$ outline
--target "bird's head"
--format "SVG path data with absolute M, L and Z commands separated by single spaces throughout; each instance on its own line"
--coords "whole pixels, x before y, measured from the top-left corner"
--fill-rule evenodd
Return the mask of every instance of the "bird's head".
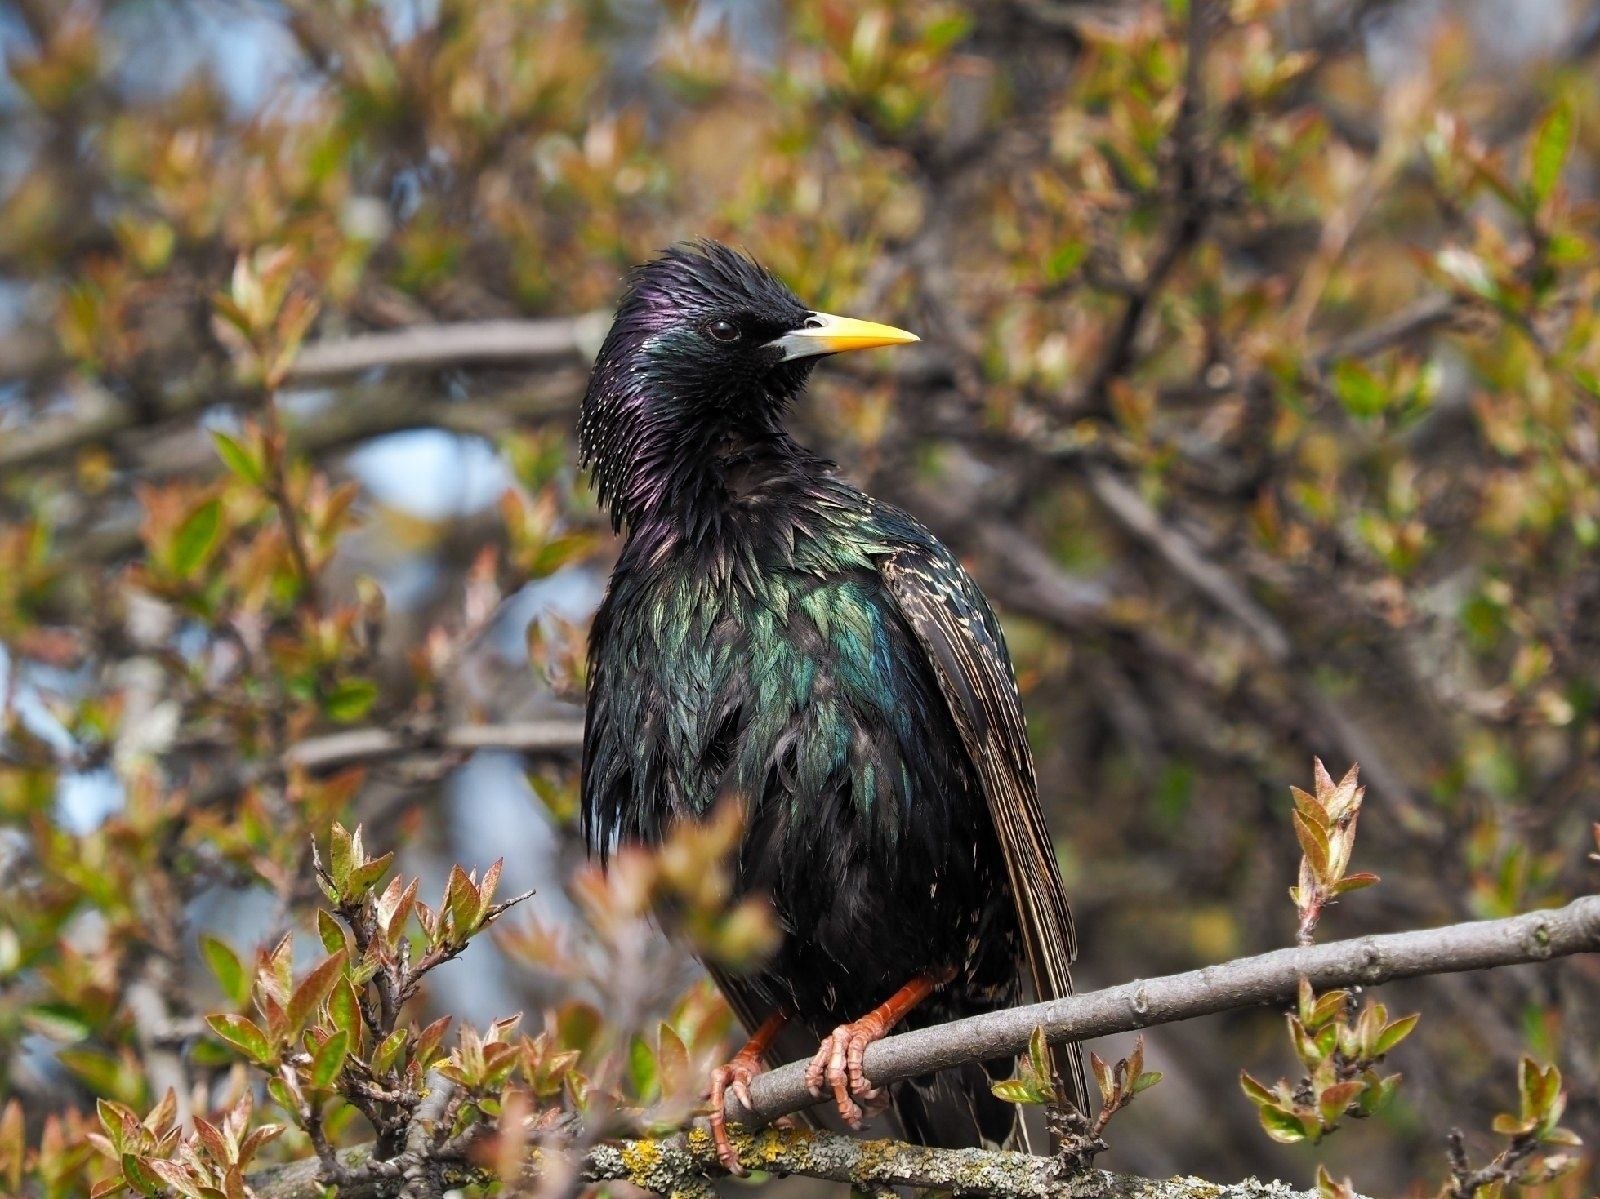
M 919 340 L 915 335 L 889 326 L 809 310 L 781 281 L 746 255 L 710 240 L 677 245 L 633 271 L 613 324 L 599 352 L 581 410 L 579 436 L 580 454 L 616 524 L 634 520 L 641 509 L 670 485 L 674 468 L 727 444 L 756 443 L 778 435 L 784 409 L 801 390 L 818 356 Z

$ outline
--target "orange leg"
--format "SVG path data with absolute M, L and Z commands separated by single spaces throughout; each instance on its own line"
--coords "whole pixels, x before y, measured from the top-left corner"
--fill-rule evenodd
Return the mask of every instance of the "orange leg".
M 710 1080 L 710 1126 L 719 1161 L 732 1175 L 743 1176 L 744 1172 L 726 1130 L 726 1095 L 730 1090 L 748 1110 L 753 1106 L 749 1085 L 753 1077 L 766 1068 L 762 1059 L 774 1039 L 787 1022 L 789 1016 L 777 1011 L 765 1020 L 731 1061 L 713 1071 Z
M 844 1120 L 853 1128 L 859 1128 L 864 1114 L 860 1102 L 875 1106 L 884 1094 L 866 1080 L 863 1070 L 864 1053 L 867 1046 L 885 1036 L 911 1011 L 952 978 L 955 971 L 947 971 L 939 976 L 918 976 L 901 988 L 884 1003 L 856 1021 L 838 1027 L 823 1041 L 807 1068 L 806 1082 L 813 1095 L 822 1098 L 825 1085 L 832 1090 L 837 1108 Z

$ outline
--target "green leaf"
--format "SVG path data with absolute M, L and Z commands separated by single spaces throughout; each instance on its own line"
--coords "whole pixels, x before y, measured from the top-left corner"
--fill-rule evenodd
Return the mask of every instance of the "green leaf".
M 1389 389 L 1374 373 L 1357 360 L 1342 360 L 1334 367 L 1332 379 L 1333 389 L 1346 409 L 1354 416 L 1362 418 L 1376 417 L 1385 410 L 1389 402 Z
M 101 1098 L 96 1100 L 97 1115 L 108 1139 L 116 1151 L 120 1154 L 128 1143 L 130 1135 L 138 1136 L 139 1121 L 134 1112 L 124 1104 Z
M 331 914 L 324 909 L 319 908 L 317 914 L 318 936 L 326 952 L 332 954 L 347 948 L 344 929 Z
M 391 1069 L 399 1059 L 408 1044 L 409 1032 L 408 1028 L 400 1028 L 386 1038 L 374 1052 L 371 1063 L 374 1072 L 383 1073 Z
M 1519 1080 L 1522 1099 L 1522 1115 L 1525 1120 L 1545 1121 L 1559 1099 L 1561 1080 L 1559 1070 L 1554 1065 L 1542 1068 L 1530 1058 L 1523 1057 L 1519 1070 Z
M 998 1098 L 1006 1102 L 1018 1104 L 1039 1104 L 1048 1101 L 1049 1097 L 1039 1085 L 1027 1079 L 1014 1078 L 996 1081 L 991 1084 L 991 1091 Z
M 1129 1094 L 1136 1095 L 1158 1084 L 1163 1079 L 1163 1073 L 1158 1071 L 1147 1071 L 1139 1074 L 1130 1085 Z
M 635 1096 L 647 1101 L 659 1093 L 659 1071 L 655 1052 L 643 1037 L 635 1036 L 630 1043 L 628 1067 L 630 1079 Z
M 200 939 L 202 954 L 226 998 L 235 1005 L 241 1005 L 249 995 L 250 979 L 241 961 L 230 946 L 214 936 L 205 933 Z
M 1326 834 L 1312 823 L 1304 819 L 1299 811 L 1295 811 L 1292 815 L 1294 830 L 1300 846 L 1310 865 L 1313 876 L 1320 882 L 1325 880 L 1328 870 L 1329 845 Z
M 1075 239 L 1062 243 L 1046 257 L 1044 264 L 1044 276 L 1052 282 L 1060 282 L 1072 274 L 1083 261 L 1087 254 L 1087 243 Z
M 1341 989 L 1328 992 L 1317 999 L 1312 1008 L 1309 1017 L 1305 1022 L 1308 1028 L 1319 1030 L 1343 1012 L 1348 1000 L 1348 992 Z
M 1028 1053 L 1029 1062 L 1036 1078 L 1043 1083 L 1051 1080 L 1053 1073 L 1049 1056 L 1046 1037 L 1042 1027 L 1036 1026 L 1030 1035 Z
M 1274 1104 L 1264 1104 L 1259 1109 L 1261 1122 L 1269 1137 L 1278 1142 L 1288 1144 L 1298 1143 L 1310 1139 L 1310 1135 L 1301 1117 Z
M 1375 884 L 1380 881 L 1379 876 L 1370 872 L 1360 872 L 1343 877 L 1330 888 L 1330 893 L 1335 896 L 1364 888 Z
M 1420 1013 L 1414 1013 L 1387 1024 L 1378 1035 L 1372 1047 L 1372 1056 L 1380 1057 L 1386 1054 L 1412 1032 L 1420 1018 Z
M 1363 1080 L 1367 1084 L 1358 1101 L 1359 1110 L 1364 1117 L 1374 1114 L 1390 1100 L 1396 1092 L 1403 1076 L 1399 1073 L 1379 1079 L 1374 1072 L 1369 1070 L 1363 1073 Z
M 280 1076 L 274 1075 L 267 1079 L 267 1091 L 272 1098 L 284 1111 L 293 1113 L 298 1111 L 298 1104 L 293 1094 Z
M 314 968 L 295 989 L 286 1009 L 286 1016 L 290 1037 L 296 1037 L 331 994 L 343 972 L 347 955 L 342 949 Z
M 163 1189 L 163 1182 L 147 1168 L 143 1160 L 130 1153 L 123 1153 L 120 1162 L 124 1178 L 131 1186 L 142 1194 L 150 1196 L 159 1195 Z
M 559 1046 L 587 1052 L 593 1047 L 603 1026 L 602 1016 L 593 1006 L 582 1001 L 574 1000 L 562 1005 L 556 1012 L 556 1038 Z
M 276 1058 L 265 1032 L 249 1018 L 235 1014 L 208 1015 L 206 1022 L 217 1036 L 257 1063 L 264 1065 L 272 1064 Z
M 369 679 L 354 677 L 340 680 L 331 687 L 322 702 L 324 712 L 331 719 L 340 723 L 350 723 L 364 718 L 377 700 L 378 690 L 376 683 Z
M 22 1011 L 22 1023 L 30 1030 L 57 1042 L 75 1042 L 85 1040 L 93 1030 L 90 1022 L 73 1006 L 58 1002 L 33 1004 Z
M 351 871 L 346 887 L 346 897 L 365 896 L 386 873 L 394 859 L 394 853 L 390 851 L 357 866 Z
M 341 979 L 335 985 L 328 999 L 329 1014 L 333 1027 L 355 1037 L 360 1020 L 359 1002 L 355 989 L 348 979 Z
M 343 898 L 347 882 L 356 860 L 355 837 L 340 823 L 335 821 L 330 829 L 328 873 L 337 897 Z
M 1275 1096 L 1273 1092 L 1246 1071 L 1240 1070 L 1240 1084 L 1243 1091 L 1250 1100 L 1259 1106 L 1275 1102 Z
M 128 1102 L 139 1102 L 143 1099 L 144 1082 L 136 1067 L 130 1063 L 103 1051 L 84 1047 L 73 1047 L 60 1050 L 57 1054 L 57 1060 L 98 1095 L 118 1098 Z
M 922 43 L 927 49 L 936 52 L 949 48 L 966 36 L 972 25 L 972 18 L 963 12 L 933 19 L 922 31 Z
M 191 1046 L 188 1052 L 189 1058 L 196 1067 L 205 1070 L 223 1070 L 232 1066 L 237 1059 L 231 1048 L 210 1039 L 200 1039 Z
M 313 1055 L 310 1074 L 313 1087 L 323 1089 L 332 1087 L 342 1069 L 348 1053 L 349 1034 L 341 1029 L 333 1033 Z
M 1324 1125 L 1331 1128 L 1344 1113 L 1349 1106 L 1364 1092 L 1365 1084 L 1357 1079 L 1333 1084 L 1323 1089 L 1317 1097 L 1318 1113 Z
M 1287 1019 L 1289 1027 L 1289 1035 L 1298 1057 L 1308 1068 L 1313 1067 L 1327 1056 L 1326 1051 L 1321 1046 L 1318 1041 L 1293 1014 L 1288 1014 Z M 1335 1031 L 1331 1028 L 1327 1031 Z
M 225 432 L 213 429 L 212 434 L 217 450 L 225 465 L 237 476 L 253 486 L 260 487 L 264 485 L 266 476 L 263 464 L 239 441 Z
M 1575 130 L 1574 110 L 1563 96 L 1546 112 L 1534 134 L 1530 144 L 1529 193 L 1535 207 L 1541 207 L 1555 191 L 1573 143 Z
M 1493 1120 L 1491 1125 L 1492 1131 L 1500 1135 L 1509 1136 L 1517 1136 L 1525 1134 L 1532 1130 L 1536 1122 L 1529 1120 L 1520 1120 L 1507 1113 L 1499 1113 Z
M 169 549 L 168 561 L 173 574 L 181 578 L 189 578 L 208 561 L 217 546 L 222 525 L 222 504 L 220 498 L 214 497 L 201 504 L 185 518 L 176 531 Z

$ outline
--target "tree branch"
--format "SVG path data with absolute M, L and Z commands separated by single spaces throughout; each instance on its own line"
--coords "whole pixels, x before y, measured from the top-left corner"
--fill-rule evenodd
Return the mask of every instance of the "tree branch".
M 536 320 L 469 322 L 412 327 L 313 343 L 304 348 L 287 374 L 285 386 L 317 386 L 382 368 L 421 370 L 470 365 L 586 364 L 597 349 L 610 319 L 606 313 L 588 313 Z M 88 445 L 103 443 L 148 421 L 133 407 L 96 385 L 85 384 L 86 394 L 70 413 L 37 421 L 9 433 L 0 445 L 0 469 L 14 470 L 51 464 Z M 188 418 L 220 399 L 215 388 L 197 387 L 175 393 L 164 400 L 159 419 Z
M 301 385 L 314 384 L 382 368 L 426 369 L 457 365 L 554 361 L 588 361 L 598 349 L 612 318 L 609 313 L 591 312 L 570 317 L 533 320 L 498 320 L 411 327 L 313 343 L 300 352 L 290 373 L 289 381 Z
M 1381 795 L 1407 830 L 1430 842 L 1438 842 L 1443 832 L 1439 819 L 1412 800 L 1410 788 L 1356 722 L 1318 686 L 1310 672 L 1297 667 L 1295 646 L 1285 627 L 1183 531 L 1163 520 L 1136 490 L 1109 468 L 1091 464 L 1085 473 L 1089 489 L 1105 511 L 1131 536 L 1167 565 L 1177 577 L 1245 630 L 1273 665 L 1287 670 L 1290 683 L 1316 729 L 1338 746 L 1344 758 L 1361 762 L 1375 793 Z
M 1042 1026 L 1051 1042 L 1089 1039 L 1217 1013 L 1289 1000 L 1303 977 L 1319 990 L 1350 986 L 1371 986 L 1393 980 L 1541 961 L 1600 950 L 1600 896 L 1586 896 L 1559 908 L 1500 919 L 1346 940 L 1313 947 L 1285 949 L 1201 969 L 978 1016 L 889 1037 L 866 1050 L 865 1073 L 875 1084 L 884 1085 L 969 1062 L 1002 1058 L 1023 1052 L 1034 1029 Z M 743 1112 L 734 1098 L 729 1101 L 729 1119 L 759 1125 L 815 1104 L 804 1082 L 805 1063 L 793 1063 L 757 1077 L 751 1085 L 754 1108 Z
M 931 1188 L 961 1194 L 986 1194 L 1012 1199 L 1310 1199 L 1310 1194 L 1251 1179 L 1225 1186 L 1191 1177 L 1156 1180 L 1096 1170 L 1066 1180 L 1056 1176 L 1054 1159 L 1015 1152 L 926 1148 L 889 1140 L 862 1140 L 838 1134 L 767 1129 L 753 1136 L 734 1129 L 732 1136 L 741 1159 L 764 1171 L 781 1176 L 797 1175 L 846 1183 Z M 673 1199 L 713 1195 L 707 1178 L 722 1174 L 708 1135 L 698 1130 L 668 1137 L 616 1141 L 594 1146 L 584 1157 L 578 1176 L 585 1182 L 624 1181 Z M 248 1180 L 257 1199 L 319 1199 L 324 1192 L 317 1160 L 256 1171 Z M 393 1179 L 375 1179 L 340 1186 L 340 1199 L 376 1199 L 395 1190 Z M 440 1164 L 440 1181 L 455 1186 L 484 1181 L 484 1174 L 461 1160 Z M 370 1159 L 370 1146 L 340 1153 L 341 1164 L 355 1170 Z M 528 1158 L 526 1176 L 530 1182 L 540 1177 L 547 1151 L 536 1150 Z
M 288 749 L 284 756 L 284 767 L 300 767 L 314 774 L 352 765 L 367 764 L 432 750 L 470 752 L 495 749 L 537 754 L 575 753 L 582 745 L 583 721 L 581 713 L 568 717 L 487 725 L 464 725 L 447 728 L 436 736 L 410 737 L 402 731 L 376 727 L 351 730 L 300 741 Z
M 1158 513 L 1129 485 L 1109 468 L 1091 464 L 1084 473 L 1091 493 L 1117 524 L 1152 551 L 1178 575 L 1220 610 L 1246 629 L 1273 665 L 1284 665 L 1293 653 L 1290 639 L 1279 623 L 1238 585 L 1229 573 L 1209 560 L 1191 540 L 1162 521 Z
M 461 725 L 438 729 L 394 729 L 374 727 L 354 729 L 301 740 L 290 746 L 280 757 L 256 762 L 238 770 L 215 775 L 191 793 L 189 806 L 201 809 L 228 801 L 249 787 L 277 778 L 298 767 L 316 776 L 348 767 L 411 758 L 495 749 L 542 755 L 572 755 L 581 750 L 584 720 L 581 711 L 566 715 L 553 715 L 545 719 L 497 724 Z

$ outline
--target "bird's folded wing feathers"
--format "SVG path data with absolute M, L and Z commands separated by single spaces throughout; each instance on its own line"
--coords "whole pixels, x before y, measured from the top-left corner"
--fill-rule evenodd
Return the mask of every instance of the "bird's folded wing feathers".
M 981 778 L 1015 900 L 1034 989 L 1041 1002 L 1072 994 L 1070 965 L 1076 956 L 1075 932 L 1055 853 L 1043 818 L 1022 709 L 1002 631 L 981 592 L 952 556 L 918 545 L 895 553 L 882 562 L 882 573 L 900 609 L 924 646 L 969 756 Z M 1088 1095 L 1080 1050 L 1075 1044 L 1052 1048 L 1052 1061 L 1059 1084 L 1081 1112 L 1088 1113 Z

